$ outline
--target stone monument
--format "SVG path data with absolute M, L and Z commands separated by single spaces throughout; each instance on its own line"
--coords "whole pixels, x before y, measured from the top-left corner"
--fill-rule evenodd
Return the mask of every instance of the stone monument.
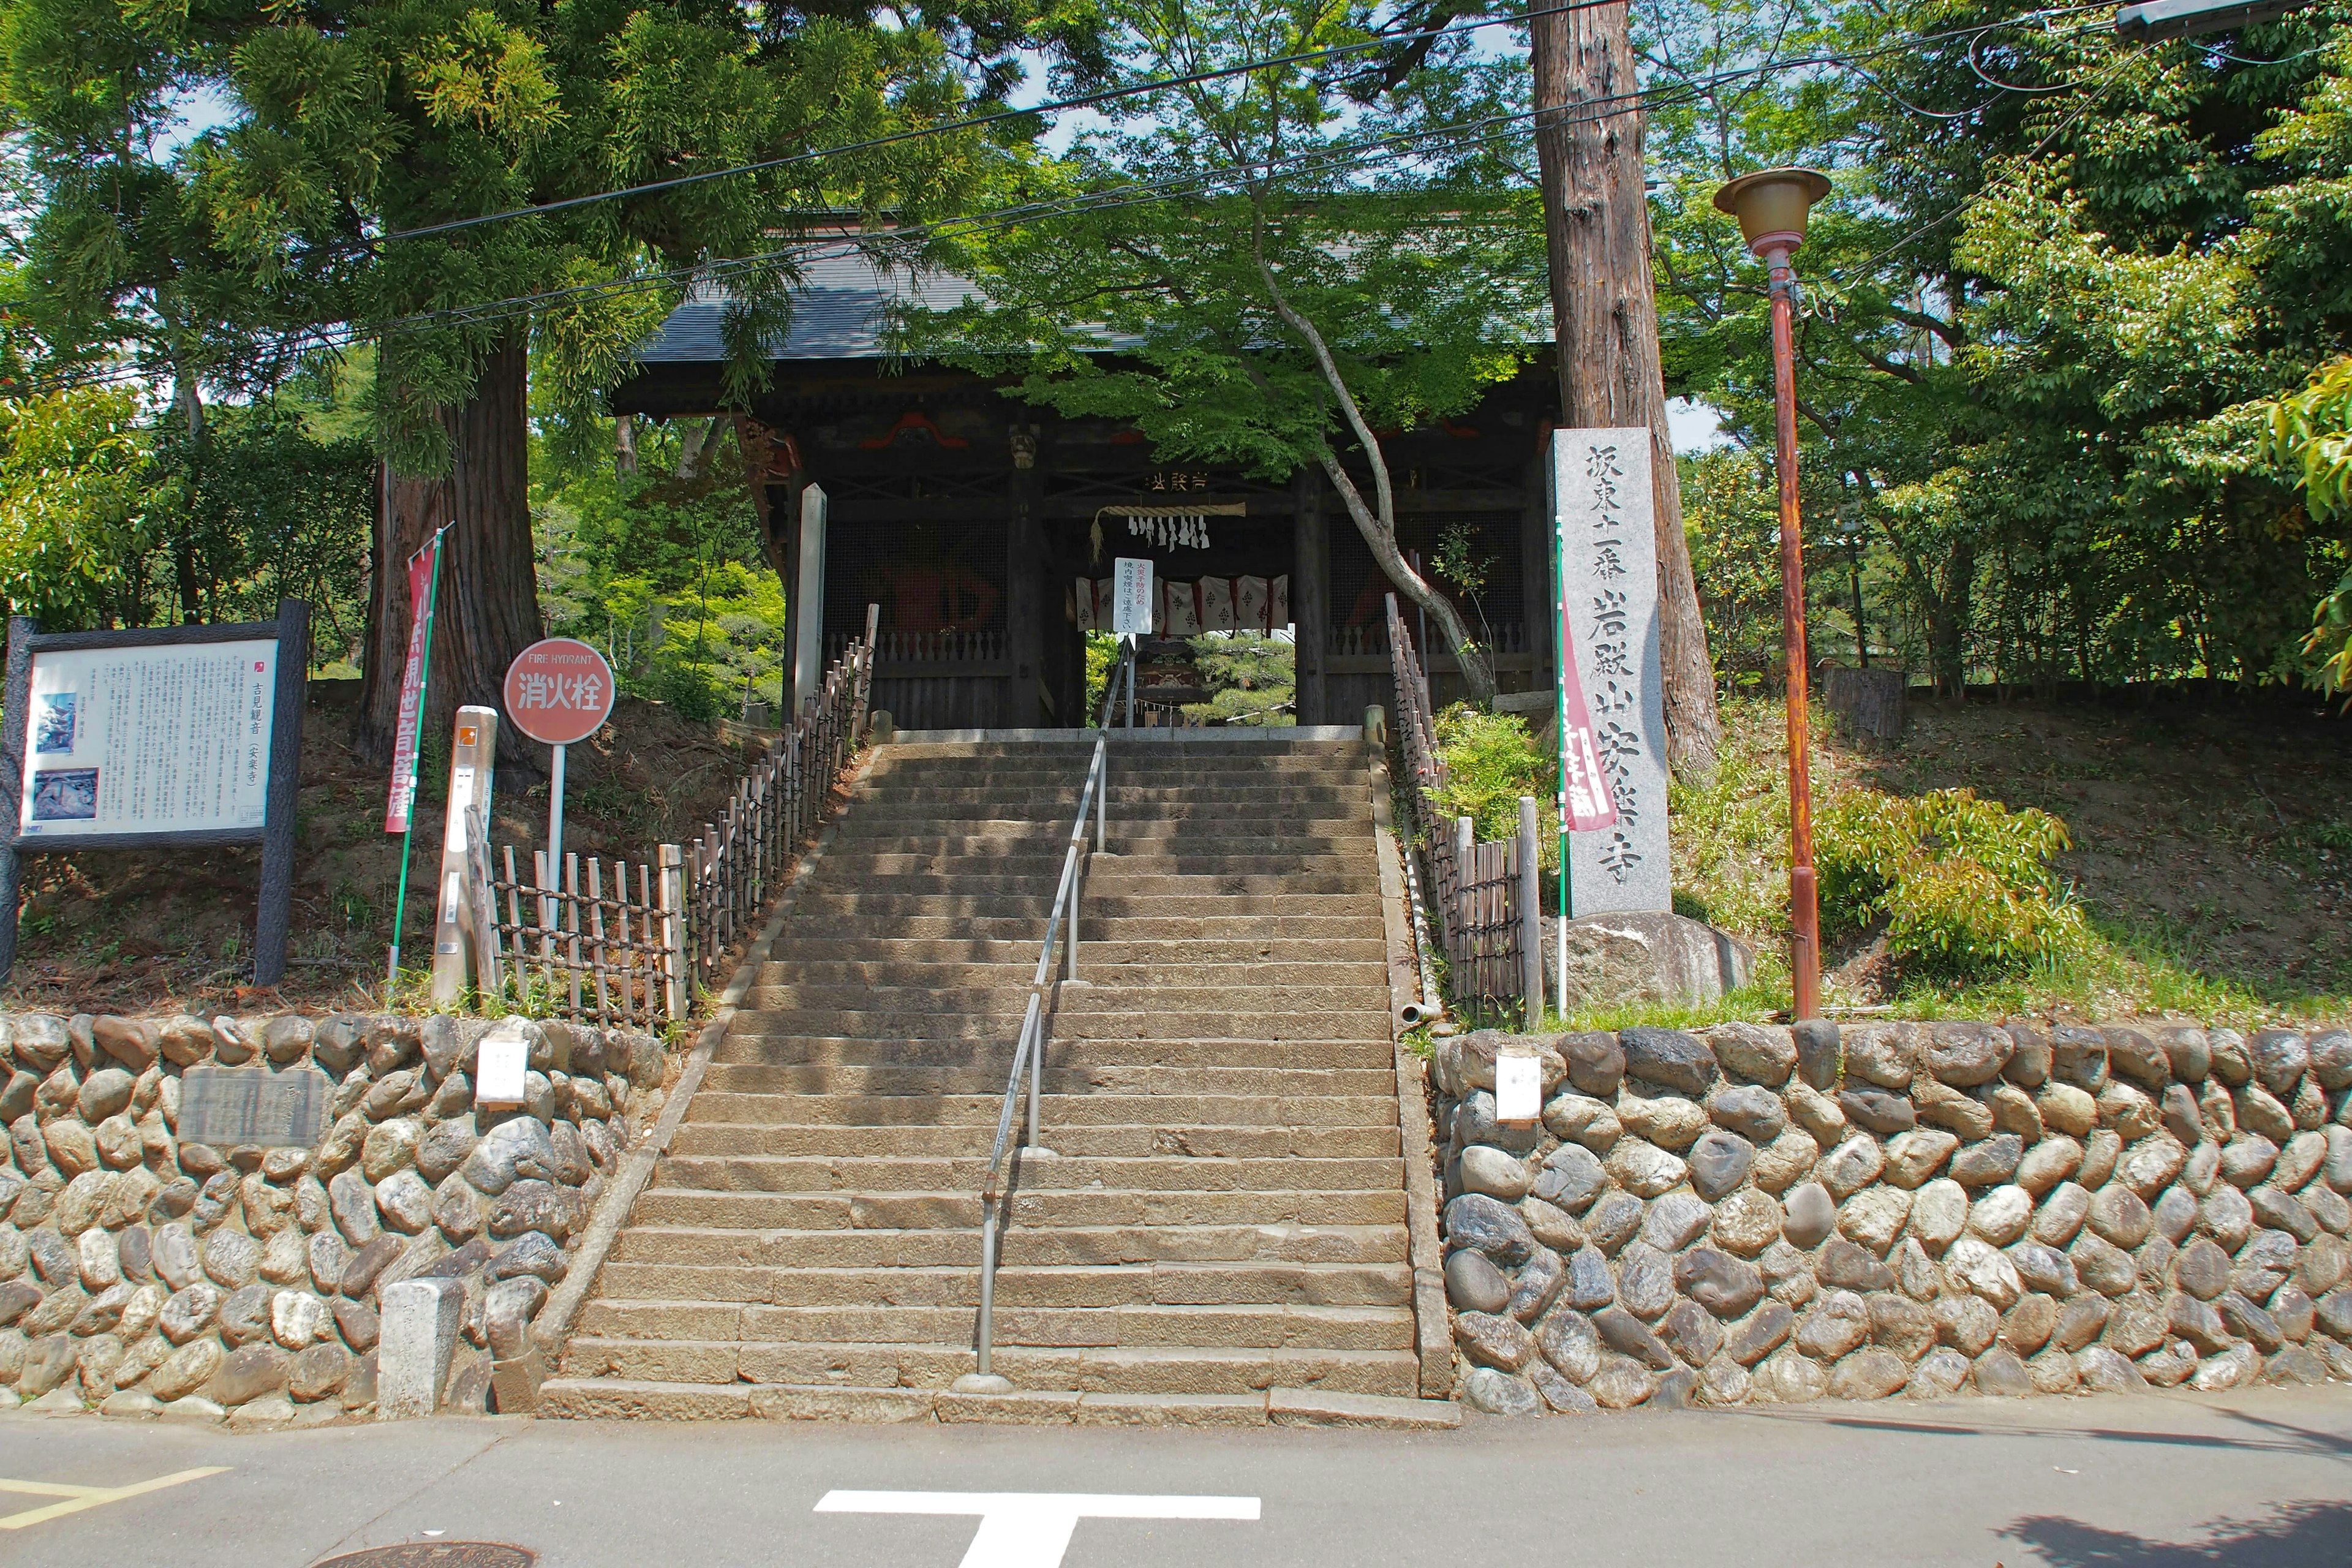
M 1593 746 L 1616 811 L 1615 825 L 1567 836 L 1568 922 L 1545 921 L 1550 985 L 1562 1005 L 1638 1000 L 1702 1002 L 1746 983 L 1752 960 L 1742 946 L 1711 927 L 1673 913 L 1667 813 L 1667 771 L 1655 546 L 1652 433 L 1644 427 L 1556 430 L 1547 472 L 1554 531 L 1556 642 L 1564 658 L 1573 658 L 1589 715 Z

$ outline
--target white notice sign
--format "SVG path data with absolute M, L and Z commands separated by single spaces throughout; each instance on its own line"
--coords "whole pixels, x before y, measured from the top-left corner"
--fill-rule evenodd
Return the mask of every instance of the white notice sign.
M 487 1107 L 519 1106 L 525 1102 L 529 1042 L 521 1035 L 495 1032 L 483 1037 L 478 1046 L 475 1088 L 475 1104 Z
M 1496 1117 L 1499 1122 L 1533 1122 L 1541 1111 L 1541 1060 L 1538 1057 L 1503 1055 L 1496 1058 Z
M 1111 630 L 1118 636 L 1149 635 L 1153 630 L 1153 572 L 1150 559 L 1118 558 L 1115 563 Z
M 247 641 L 35 652 L 32 657 L 19 828 L 25 838 L 260 828 L 266 816 L 278 649 L 275 638 Z

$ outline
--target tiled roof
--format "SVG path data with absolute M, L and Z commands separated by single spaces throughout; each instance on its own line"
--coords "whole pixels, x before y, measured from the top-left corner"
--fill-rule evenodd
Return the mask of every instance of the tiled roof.
M 975 291 L 966 279 L 937 272 L 913 277 L 903 269 L 881 269 L 865 256 L 824 257 L 803 265 L 803 286 L 793 293 L 791 323 L 782 342 L 771 348 L 772 357 L 783 360 L 845 360 L 883 357 L 887 352 L 879 334 L 883 312 L 888 305 L 906 302 L 943 309 L 970 297 Z M 698 290 L 677 307 L 635 354 L 642 363 L 716 363 L 727 358 L 720 330 L 726 298 L 721 290 Z

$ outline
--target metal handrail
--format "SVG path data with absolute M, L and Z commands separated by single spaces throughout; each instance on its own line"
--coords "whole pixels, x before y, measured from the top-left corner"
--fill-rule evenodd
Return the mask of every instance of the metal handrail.
M 1103 850 L 1107 833 L 1108 730 L 1123 674 L 1126 681 L 1126 711 L 1132 724 L 1137 643 L 1123 638 L 1120 658 L 1107 680 L 1097 734 L 1039 958 L 1032 981 L 982 1192 L 982 1269 L 975 1372 L 957 1379 L 955 1388 L 964 1392 L 1005 1392 L 1013 1385 L 992 1371 L 992 1308 L 999 1245 L 1010 1193 L 1000 1180 L 1024 1078 L 1028 1088 L 1025 1138 L 1020 1152 L 1028 1157 L 1051 1157 L 1039 1142 L 1045 1022 L 1049 996 L 1056 987 L 1055 959 L 1059 952 L 1063 979 L 1076 978 L 1078 952 L 1077 920 L 1086 859 L 1087 816 L 1094 816 L 1093 851 Z

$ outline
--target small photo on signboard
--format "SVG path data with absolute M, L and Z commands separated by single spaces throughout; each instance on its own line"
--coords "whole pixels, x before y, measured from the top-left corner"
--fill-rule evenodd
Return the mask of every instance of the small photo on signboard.
M 70 691 L 44 694 L 36 699 L 33 706 L 35 750 L 37 753 L 70 754 L 75 747 L 78 694 Z
M 92 820 L 98 816 L 99 771 L 95 768 L 36 772 L 29 816 L 36 821 Z

